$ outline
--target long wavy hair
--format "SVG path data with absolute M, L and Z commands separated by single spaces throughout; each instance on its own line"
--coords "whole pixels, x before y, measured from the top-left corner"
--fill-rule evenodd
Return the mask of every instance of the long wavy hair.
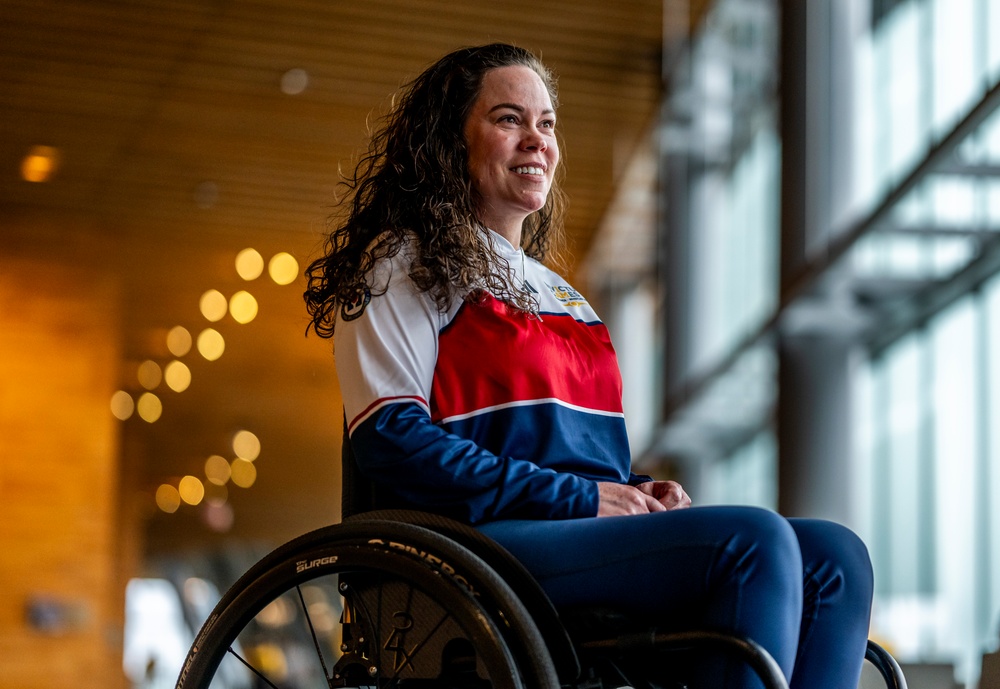
M 339 308 L 363 298 L 372 287 L 372 270 L 378 261 L 395 256 L 405 244 L 413 242 L 414 255 L 408 274 L 419 289 L 429 293 L 443 312 L 455 297 L 484 289 L 518 310 L 529 312 L 535 307 L 531 296 L 513 284 L 510 270 L 496 268 L 505 264 L 477 218 L 477 196 L 470 180 L 464 125 L 480 91 L 484 75 L 490 70 L 510 66 L 527 66 L 539 74 L 556 108 L 557 96 L 554 76 L 530 51 L 500 43 L 456 50 L 440 59 L 407 86 L 370 140 L 369 147 L 350 176 L 341 182 L 348 191 L 338 204 L 348 208 L 345 222 L 332 217 L 323 255 L 306 268 L 307 288 L 304 297 L 311 319 L 309 327 L 322 337 L 333 336 Z M 522 247 L 527 255 L 543 262 L 562 240 L 564 196 L 555 180 L 544 207 L 527 218 L 522 229 Z

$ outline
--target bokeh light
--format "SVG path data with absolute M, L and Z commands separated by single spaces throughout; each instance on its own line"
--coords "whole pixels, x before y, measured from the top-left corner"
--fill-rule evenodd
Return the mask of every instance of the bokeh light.
M 232 445 L 233 450 L 237 457 L 253 462 L 260 455 L 261 445 L 259 439 L 255 434 L 247 430 L 241 430 L 234 434 Z
M 163 484 L 158 487 L 155 496 L 156 504 L 163 512 L 170 513 L 176 512 L 180 505 L 181 500 L 179 492 L 174 486 L 167 484 Z
M 138 365 L 137 378 L 140 384 L 148 390 L 152 390 L 159 386 L 162 379 L 162 371 L 159 365 L 155 361 L 147 360 Z
M 212 322 L 216 322 L 222 319 L 226 314 L 228 310 L 228 303 L 226 297 L 220 292 L 214 289 L 210 289 L 203 293 L 199 302 L 199 307 L 200 311 L 205 318 Z
M 188 330 L 182 326 L 176 326 L 168 332 L 167 339 L 167 345 L 168 349 L 174 356 L 179 357 L 185 356 L 190 350 L 192 345 L 192 337 Z
M 262 273 L 264 269 L 264 262 L 263 258 L 259 252 L 252 248 L 246 248 L 239 252 L 236 258 L 235 263 L 236 270 L 240 277 L 247 281 L 252 281 L 259 277 Z
M 280 285 L 288 285 L 295 281 L 298 276 L 299 268 L 296 259 L 285 251 L 272 256 L 268 267 L 269 273 L 273 281 Z
M 200 503 L 204 497 L 205 493 L 205 488 L 201 481 L 196 477 L 188 475 L 182 478 L 179 483 L 178 490 L 181 499 L 186 503 L 192 505 L 196 505 Z
M 135 404 L 131 395 L 127 392 L 119 390 L 112 395 L 111 402 L 111 410 L 113 415 L 119 420 L 124 421 L 131 417 L 135 409 Z
M 259 612 L 255 620 L 265 627 L 274 628 L 280 628 L 290 623 L 296 617 L 296 607 L 290 602 L 288 597 L 279 597 L 272 601 Z M 299 590 L 304 592 L 304 587 Z
M 261 673 L 270 678 L 275 678 L 280 685 L 289 676 L 288 658 L 284 649 L 278 644 L 273 642 L 257 643 L 252 649 L 252 653 L 248 653 L 252 659 L 252 663 L 255 668 L 261 669 Z
M 246 324 L 252 321 L 256 316 L 258 312 L 258 305 L 256 300 L 249 292 L 243 291 L 239 291 L 232 296 L 229 303 L 229 310 L 234 320 L 241 324 Z
M 283 93 L 287 95 L 299 95 L 308 87 L 309 81 L 309 76 L 307 71 L 301 68 L 293 68 L 285 72 L 282 76 L 280 82 L 280 87 Z
M 145 421 L 149 423 L 153 423 L 159 419 L 162 413 L 162 403 L 156 395 L 150 392 L 146 392 L 140 396 L 136 405 L 139 416 Z
M 190 368 L 182 362 L 174 360 L 167 364 L 164 370 L 164 379 L 168 387 L 175 392 L 182 392 L 189 387 L 192 380 Z
M 314 631 L 326 634 L 335 630 L 340 616 L 339 605 L 335 609 L 325 588 L 321 586 L 311 585 L 301 586 L 302 597 L 309 615 L 312 620 Z
M 225 341 L 221 334 L 217 331 L 211 328 L 207 328 L 200 333 L 197 339 L 197 348 L 200 354 L 208 361 L 214 361 L 220 358 L 224 352 L 225 348 Z
M 226 502 L 218 504 L 206 500 L 202 513 L 202 517 L 207 526 L 212 530 L 219 533 L 223 533 L 228 531 L 232 528 L 234 521 L 234 512 L 231 506 Z
M 242 488 L 249 488 L 256 482 L 257 472 L 255 465 L 248 460 L 241 458 L 236 458 L 231 463 L 231 479 L 234 484 Z
M 229 480 L 231 475 L 231 468 L 228 460 L 221 456 L 217 455 L 212 455 L 206 460 L 205 467 L 205 473 L 207 478 L 212 484 L 222 486 L 226 484 Z
M 61 157 L 59 150 L 50 146 L 33 146 L 22 161 L 21 169 L 22 179 L 31 182 L 48 182 L 58 169 Z
M 200 610 L 207 609 L 215 604 L 213 593 L 213 588 L 206 580 L 199 577 L 189 577 L 184 582 L 182 588 L 184 600 L 196 609 Z

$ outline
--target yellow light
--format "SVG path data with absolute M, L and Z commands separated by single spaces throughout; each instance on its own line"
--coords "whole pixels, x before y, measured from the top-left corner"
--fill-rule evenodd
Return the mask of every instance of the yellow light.
M 229 480 L 231 475 L 231 469 L 228 460 L 218 455 L 212 455 L 206 460 L 205 467 L 205 475 L 212 484 L 221 486 L 226 484 Z
M 236 270 L 240 277 L 247 281 L 251 281 L 256 279 L 262 274 L 264 267 L 264 262 L 263 258 L 259 252 L 252 248 L 246 248 L 237 255 L 235 262 Z
M 180 505 L 180 495 L 176 488 L 168 484 L 163 484 L 158 487 L 155 496 L 156 504 L 163 512 L 170 513 L 176 512 Z
M 251 666 L 259 670 L 262 675 L 281 683 L 287 678 L 289 674 L 287 658 L 284 649 L 275 643 L 268 642 L 246 646 L 246 654 Z
M 158 386 L 162 379 L 162 372 L 160 366 L 154 361 L 150 360 L 146 360 L 138 367 L 137 377 L 140 384 L 148 390 L 153 390 Z
M 271 277 L 274 282 L 280 285 L 288 285 L 295 281 L 298 276 L 299 267 L 295 258 L 286 252 L 281 252 L 272 257 L 269 263 L 268 269 Z
M 236 485 L 242 488 L 248 488 L 252 486 L 256 480 L 257 472 L 255 465 L 247 459 L 237 458 L 232 461 L 231 466 L 232 482 Z
M 162 404 L 159 398 L 154 394 L 150 392 L 146 392 L 140 396 L 137 405 L 137 410 L 140 417 L 145 421 L 152 423 L 158 420 L 162 413 Z
M 289 624 L 295 616 L 296 610 L 294 606 L 290 604 L 288 598 L 280 597 L 273 600 L 256 616 L 255 621 L 266 627 L 273 628 L 278 628 Z
M 241 430 L 234 434 L 232 444 L 233 450 L 237 457 L 253 462 L 259 455 L 261 448 L 260 442 L 257 436 L 253 433 L 247 430 Z
M 24 180 L 31 182 L 45 182 L 51 179 L 59 166 L 60 158 L 60 152 L 56 148 L 48 146 L 33 146 L 22 161 L 21 173 Z
M 239 291 L 232 296 L 229 305 L 229 310 L 232 316 L 238 323 L 245 324 L 250 322 L 256 317 L 258 310 L 258 305 L 256 299 L 249 293 L 245 291 Z
M 192 344 L 192 338 L 188 330 L 181 326 L 176 326 L 169 331 L 167 338 L 167 346 L 169 351 L 175 356 L 180 357 L 185 355 L 190 351 Z
M 135 404 L 130 394 L 124 391 L 117 391 L 112 395 L 111 402 L 111 410 L 113 415 L 119 420 L 124 421 L 131 417 L 135 408 Z
M 224 339 L 220 333 L 213 329 L 207 328 L 200 333 L 197 339 L 197 348 L 200 354 L 208 361 L 215 361 L 221 357 L 225 348 L 225 343 Z
M 203 484 L 199 479 L 190 475 L 186 475 L 179 481 L 178 492 L 181 499 L 185 502 L 191 505 L 196 505 L 200 503 L 204 497 L 205 491 Z
M 228 308 L 228 304 L 224 295 L 216 289 L 211 289 L 202 294 L 199 303 L 200 311 L 205 318 L 211 322 L 216 322 L 222 319 L 226 315 Z
M 164 370 L 164 378 L 167 385 L 170 389 L 176 392 L 182 392 L 188 388 L 191 382 L 191 372 L 188 366 L 177 360 L 173 360 L 167 364 Z

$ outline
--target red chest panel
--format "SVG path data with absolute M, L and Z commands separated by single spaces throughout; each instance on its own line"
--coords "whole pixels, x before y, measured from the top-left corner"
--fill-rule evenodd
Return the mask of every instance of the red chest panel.
M 621 414 L 621 378 L 607 328 L 600 321 L 590 324 L 579 321 L 569 315 L 545 314 L 538 318 L 515 312 L 488 295 L 483 302 L 465 304 L 455 318 L 439 335 L 439 349 L 431 400 L 431 416 L 434 421 L 472 414 L 501 406 L 538 401 L 554 402 L 597 412 Z

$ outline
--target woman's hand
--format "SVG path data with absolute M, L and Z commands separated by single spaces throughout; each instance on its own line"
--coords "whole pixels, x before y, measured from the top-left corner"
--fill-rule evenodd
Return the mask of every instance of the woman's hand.
M 638 490 L 658 501 L 666 510 L 680 509 L 690 507 L 692 503 L 690 498 L 679 483 L 672 481 L 652 481 L 643 483 L 637 485 Z
M 679 483 L 671 481 L 652 481 L 633 486 L 623 484 L 598 482 L 599 500 L 598 517 L 609 516 L 619 516 L 649 513 L 689 507 L 692 502 Z

